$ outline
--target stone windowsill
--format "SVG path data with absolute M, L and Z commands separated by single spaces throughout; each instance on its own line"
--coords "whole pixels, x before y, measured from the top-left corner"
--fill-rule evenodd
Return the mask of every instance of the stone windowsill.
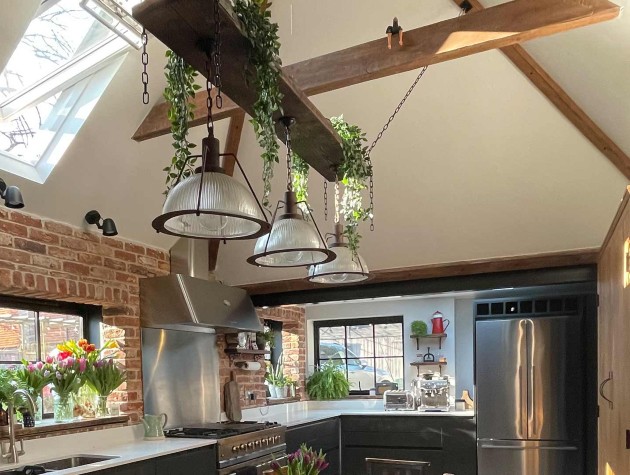
M 50 419 L 45 419 L 36 423 L 36 427 L 28 428 L 18 427 L 16 431 L 16 437 L 23 439 L 31 439 L 77 432 L 83 432 L 89 430 L 122 426 L 127 425 L 129 421 L 129 415 L 122 415 L 91 419 L 84 419 L 76 421 L 61 423 L 57 423 Z M 0 439 L 8 438 L 8 426 L 0 426 Z

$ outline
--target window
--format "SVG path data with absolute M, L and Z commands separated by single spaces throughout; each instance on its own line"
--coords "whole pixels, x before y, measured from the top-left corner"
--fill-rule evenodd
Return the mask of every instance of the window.
M 121 32 L 105 25 L 102 17 L 81 7 L 78 0 L 44 0 L 0 76 L 0 168 L 39 183 L 45 181 L 82 126 L 122 62 L 122 55 L 130 44 L 121 37 Z M 126 0 L 131 5 L 138 0 Z
M 0 367 L 10 367 L 20 363 L 23 358 L 31 362 L 43 359 L 56 349 L 57 344 L 72 339 L 89 338 L 88 331 L 88 318 L 94 318 L 100 314 L 100 308 L 86 305 L 76 305 L 25 299 L 13 299 L 2 297 L 0 301 Z M 46 388 L 43 393 L 44 413 L 53 413 L 53 402 L 50 389 Z
M 404 387 L 403 326 L 403 316 L 398 317 L 385 317 L 345 320 L 331 320 L 314 322 L 315 340 L 315 359 L 318 365 L 331 361 L 344 367 L 351 385 L 351 394 L 367 391 L 375 387 L 376 383 L 387 382 L 396 382 L 400 387 Z

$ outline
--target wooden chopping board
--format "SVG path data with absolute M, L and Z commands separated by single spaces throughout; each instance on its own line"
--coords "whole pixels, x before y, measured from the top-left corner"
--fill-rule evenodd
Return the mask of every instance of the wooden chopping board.
M 240 388 L 234 377 L 234 373 L 232 370 L 231 374 L 231 378 L 229 382 L 225 384 L 224 391 L 225 412 L 228 419 L 233 422 L 241 421 L 242 415 L 240 400 Z

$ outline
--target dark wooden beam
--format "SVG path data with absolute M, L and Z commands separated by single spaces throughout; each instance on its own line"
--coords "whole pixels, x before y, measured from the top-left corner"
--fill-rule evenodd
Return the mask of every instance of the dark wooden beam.
M 245 113 L 241 110 L 230 119 L 229 127 L 224 149 L 224 153 L 231 153 L 238 156 L 238 152 L 239 148 L 242 131 L 244 123 Z M 209 271 L 214 271 L 217 265 L 219 248 L 222 240 L 209 240 L 208 247 L 209 245 Z M 223 157 L 223 166 L 227 175 L 233 176 L 235 167 L 235 160 L 231 157 Z
M 504 272 L 585 265 L 597 263 L 599 248 L 591 248 L 581 250 L 557 252 L 511 257 L 465 261 L 442 264 L 436 264 L 404 268 L 389 269 L 372 271 L 370 280 L 358 285 L 368 285 L 386 282 L 401 282 L 415 280 Z M 287 280 L 243 285 L 239 286 L 247 291 L 251 295 L 276 294 L 334 287 L 326 285 L 310 283 L 304 279 Z
M 387 50 L 384 38 L 315 58 L 283 68 L 284 72 L 292 76 L 305 93 L 312 95 L 329 91 L 438 63 L 530 40 L 613 19 L 620 15 L 620 6 L 606 0 L 517 0 L 423 27 L 404 31 L 404 46 Z
M 517 44 L 509 46 L 500 49 L 512 62 L 550 101 L 600 152 L 610 160 L 613 164 L 626 178 L 630 179 L 630 158 L 584 111 L 523 47 Z M 479 0 L 466 0 L 472 8 L 472 12 L 485 10 Z M 461 6 L 462 0 L 452 0 L 456 5 Z
M 405 32 L 405 46 L 388 51 L 384 38 L 283 67 L 283 73 L 292 77 L 296 86 L 308 96 L 417 68 L 421 66 L 468 55 L 509 44 L 616 17 L 619 13 L 619 7 L 607 1 L 581 2 L 574 0 L 518 0 L 513 2 L 444 22 L 415 29 Z M 134 140 L 139 141 L 169 133 L 171 128 L 166 116 L 167 105 L 156 105 L 133 136 Z M 521 20 L 521 29 L 528 24 L 530 29 L 526 31 L 501 33 L 501 28 L 510 28 L 504 15 L 517 14 L 527 13 Z M 195 100 L 197 106 L 191 125 L 199 125 L 205 122 L 205 99 L 201 93 Z M 225 103 L 220 118 L 228 117 L 237 112 L 239 107 L 233 102 Z M 539 17 L 548 14 L 550 9 L 554 13 L 551 17 L 557 24 Z
M 207 62 L 207 53 L 214 38 L 215 20 L 211 3 L 206 0 L 145 0 L 133 8 L 133 15 L 143 26 L 200 73 L 211 78 L 215 77 L 215 62 Z M 282 114 L 295 118 L 296 122 L 292 129 L 291 137 L 293 150 L 315 170 L 330 181 L 335 181 L 337 168 L 343 157 L 340 138 L 330 123 L 308 98 L 290 76 L 281 71 L 277 85 L 282 96 L 282 111 L 277 111 L 272 118 L 277 121 Z M 218 0 L 222 42 L 221 53 L 224 60 L 221 64 L 222 91 L 252 117 L 257 99 L 256 88 L 252 85 L 256 73 L 250 62 L 250 43 L 244 32 L 240 21 L 236 16 L 229 0 Z M 286 141 L 284 126 L 276 122 L 276 134 L 280 140 Z

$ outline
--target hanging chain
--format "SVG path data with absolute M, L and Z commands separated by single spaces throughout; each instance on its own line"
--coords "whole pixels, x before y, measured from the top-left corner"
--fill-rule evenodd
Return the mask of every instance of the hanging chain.
M 142 82 L 143 86 L 143 93 L 142 98 L 143 104 L 148 105 L 149 103 L 148 80 L 148 74 L 147 70 L 148 64 L 148 56 L 147 49 L 148 39 L 148 35 L 145 28 L 143 28 L 141 36 L 142 48 L 142 54 L 141 59 L 143 67 L 143 71 L 141 77 Z
M 366 159 L 369 169 L 372 170 L 371 153 L 374 148 L 388 129 L 398 113 L 414 90 L 417 85 L 424 75 L 429 66 L 423 66 L 418 75 L 406 93 L 376 137 L 366 152 Z M 369 185 L 370 205 L 369 209 L 370 227 L 370 231 L 374 231 L 374 185 L 373 174 L 371 174 L 369 180 Z M 462 6 L 458 18 L 466 14 L 468 10 L 468 6 Z
M 206 124 L 207 128 L 208 136 L 214 135 L 214 128 L 212 111 L 213 105 L 212 94 L 211 96 L 213 85 L 210 79 L 211 73 L 211 62 L 210 53 L 208 53 L 206 57 L 206 86 L 207 96 L 206 100 L 207 110 L 207 122 Z
M 285 125 L 287 155 L 286 159 L 287 163 L 287 191 L 293 191 L 292 180 L 293 176 L 292 171 L 292 145 L 291 140 L 290 129 L 288 125 Z
M 215 0 L 214 5 L 215 38 L 214 39 L 214 59 L 215 73 L 214 84 L 217 90 L 217 94 L 215 100 L 217 109 L 222 109 L 222 98 L 221 91 L 222 87 L 221 72 L 221 45 L 222 41 L 221 36 L 221 23 L 219 7 L 219 0 Z
M 335 189 L 334 196 L 335 206 L 334 223 L 337 224 L 340 222 L 339 204 L 340 188 L 338 179 L 336 177 L 335 184 Z
M 324 180 L 324 209 L 325 221 L 327 221 L 328 215 L 328 201 L 327 190 L 328 184 L 327 180 Z

